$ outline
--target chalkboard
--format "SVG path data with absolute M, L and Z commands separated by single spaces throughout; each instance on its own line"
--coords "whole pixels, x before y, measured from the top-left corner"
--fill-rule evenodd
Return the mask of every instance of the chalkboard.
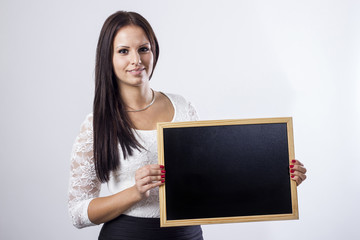
M 160 194 L 161 227 L 235 222 L 298 219 L 296 183 L 290 180 L 289 163 L 294 157 L 292 118 L 267 118 L 265 119 L 252 119 L 163 123 L 158 123 L 158 142 L 159 164 L 165 165 L 166 173 L 165 185 L 159 188 Z

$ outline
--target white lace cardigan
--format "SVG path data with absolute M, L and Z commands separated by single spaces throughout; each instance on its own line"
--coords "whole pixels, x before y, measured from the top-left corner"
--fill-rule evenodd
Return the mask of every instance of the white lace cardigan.
M 72 149 L 68 203 L 69 211 L 74 227 L 81 228 L 94 225 L 89 219 L 87 210 L 91 200 L 99 196 L 101 186 L 101 182 L 97 179 L 95 170 L 93 154 L 93 115 L 89 114 L 81 125 L 80 132 L 76 139 Z M 107 184 L 110 193 L 113 194 L 135 185 L 135 171 L 141 167 L 150 164 L 154 164 L 158 162 L 157 157 L 157 130 L 134 130 L 137 134 L 137 139 L 146 150 L 135 150 L 133 155 L 125 159 L 122 158 L 122 152 L 120 146 L 120 164 L 119 169 L 111 174 L 110 180 Z M 127 215 L 139 217 L 159 217 L 159 200 L 158 189 L 152 189 L 148 198 L 142 200 L 123 213 Z M 183 121 L 190 121 L 199 120 L 196 111 L 192 105 L 181 96 L 173 94 L 164 94 L 169 98 L 173 105 L 175 111 L 172 122 Z

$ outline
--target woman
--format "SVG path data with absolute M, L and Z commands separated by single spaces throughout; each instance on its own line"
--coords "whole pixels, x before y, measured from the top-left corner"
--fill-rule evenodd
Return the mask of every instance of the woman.
M 171 94 L 166 94 L 152 90 L 149 83 L 159 56 L 159 46 L 155 35 L 149 23 L 139 14 L 132 12 L 120 12 L 113 13 L 105 22 L 101 31 L 98 43 L 96 57 L 95 84 L 96 83 L 93 113 L 88 115 L 81 127 L 81 131 L 75 142 L 72 155 L 69 200 L 69 207 L 74 225 L 79 228 L 104 223 L 98 239 L 203 239 L 200 226 L 159 228 L 159 204 L 158 187 L 164 184 L 166 172 L 163 166 L 157 164 L 156 123 L 160 122 L 197 120 L 196 111 L 190 103 L 180 96 Z M 299 161 L 295 161 L 291 173 L 292 178 L 299 184 L 305 179 L 306 170 Z M 99 197 L 100 187 L 105 181 L 112 195 L 105 197 Z

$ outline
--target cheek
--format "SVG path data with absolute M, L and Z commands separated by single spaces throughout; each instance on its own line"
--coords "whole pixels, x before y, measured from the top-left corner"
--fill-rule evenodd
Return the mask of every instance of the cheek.
M 153 55 L 152 54 L 148 56 L 147 55 L 146 60 L 148 68 L 150 71 L 151 73 L 153 69 Z
M 126 68 L 126 64 L 124 60 L 122 59 L 117 58 L 113 58 L 113 67 L 115 72 L 117 73 L 121 73 L 121 71 L 122 71 Z

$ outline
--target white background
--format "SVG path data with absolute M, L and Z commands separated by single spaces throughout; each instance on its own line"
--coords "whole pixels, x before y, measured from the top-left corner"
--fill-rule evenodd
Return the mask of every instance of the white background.
M 118 10 L 130 10 L 139 12 L 152 24 L 160 44 L 160 58 L 151 83 L 154 89 L 183 95 L 195 105 L 202 119 L 218 119 L 293 116 L 296 155 L 308 168 L 308 180 L 298 188 L 300 220 L 251 223 L 241 223 L 203 226 L 205 239 L 360 239 L 359 224 L 360 183 L 359 179 L 360 103 L 360 1 L 311 0 L 233 1 L 228 0 L 214 1 L 162 1 L 158 0 L 130 1 L 52 1 L 0 0 L 0 172 L 0 239 L 97 239 L 99 226 L 78 230 L 71 225 L 67 210 L 67 194 L 70 154 L 73 142 L 87 113 L 91 112 L 94 87 L 94 62 L 96 43 L 102 24 L 109 15 Z

